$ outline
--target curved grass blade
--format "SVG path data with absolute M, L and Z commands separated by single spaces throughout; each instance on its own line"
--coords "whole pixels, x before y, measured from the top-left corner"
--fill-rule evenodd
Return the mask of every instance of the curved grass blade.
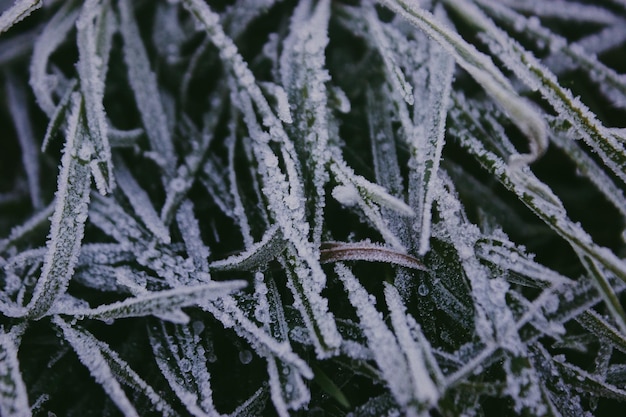
M 446 3 L 458 10 L 460 15 L 469 20 L 472 24 L 479 28 L 487 41 L 488 47 L 525 83 L 534 90 L 539 90 L 560 116 L 569 121 L 585 142 L 589 146 L 600 156 L 604 164 L 622 180 L 626 182 L 626 150 L 610 130 L 606 128 L 586 106 L 567 89 L 560 85 L 555 75 L 543 65 L 529 52 L 495 25 L 479 8 L 465 0 L 446 0 Z
M 558 53 L 572 59 L 577 66 L 585 69 L 591 81 L 595 82 L 610 101 L 612 105 L 624 109 L 626 108 L 626 76 L 621 75 L 601 62 L 597 57 L 583 48 L 570 45 L 566 39 L 537 24 L 537 22 L 525 17 L 498 3 L 490 0 L 478 0 L 477 3 L 497 19 L 517 28 L 523 28 L 524 33 L 530 35 L 536 39 L 538 43 L 549 45 L 550 51 L 554 54 Z M 593 10 L 586 10 L 582 4 L 567 5 L 561 3 L 559 9 L 572 9 L 572 14 L 583 16 L 593 14 Z M 599 9 L 598 14 L 613 18 L 610 23 L 617 23 L 616 18 L 606 9 Z
M 410 269 L 426 271 L 428 270 L 421 261 L 412 256 L 384 246 L 379 244 L 364 241 L 362 242 L 322 242 L 320 253 L 320 262 L 325 263 L 345 261 L 355 261 L 382 262 L 405 267 Z
M 267 230 L 262 239 L 258 243 L 254 244 L 242 253 L 230 257 L 225 259 L 212 262 L 209 266 L 212 270 L 222 271 L 235 270 L 250 270 L 259 269 L 278 256 L 285 248 L 286 244 L 278 226 L 274 225 Z
M 468 131 L 460 131 L 455 127 L 451 130 L 456 134 L 464 148 L 477 159 L 482 166 L 490 172 L 509 190 L 515 193 L 519 199 L 550 227 L 571 244 L 575 250 L 580 250 L 598 262 L 621 279 L 626 281 L 626 264 L 611 251 L 595 244 L 586 231 L 578 224 L 573 222 L 568 218 L 561 202 L 546 185 L 534 176 L 530 170 L 511 170 L 501 158 L 486 149 L 481 141 Z M 460 112 L 454 111 L 450 114 L 460 126 L 467 126 L 474 125 L 476 129 L 481 123 L 477 120 L 472 120 L 472 116 L 462 110 L 464 104 L 457 102 Z M 499 140 L 507 140 L 505 137 Z M 469 117 L 465 121 L 464 117 Z
M 51 56 L 61 45 L 73 27 L 76 20 L 78 18 L 79 12 L 74 1 L 66 1 L 49 22 L 35 43 L 30 68 L 30 84 L 40 107 L 51 119 L 56 109 L 52 95 L 60 81 L 59 76 L 55 75 L 49 74 L 47 69 Z

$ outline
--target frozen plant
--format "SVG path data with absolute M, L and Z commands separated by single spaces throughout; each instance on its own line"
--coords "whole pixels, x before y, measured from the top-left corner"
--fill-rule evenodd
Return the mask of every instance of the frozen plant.
M 613 416 L 626 398 L 626 230 L 626 60 L 626 1 L 620 0 L 71 0 L 0 0 L 0 323 L 0 416 L 418 416 Z

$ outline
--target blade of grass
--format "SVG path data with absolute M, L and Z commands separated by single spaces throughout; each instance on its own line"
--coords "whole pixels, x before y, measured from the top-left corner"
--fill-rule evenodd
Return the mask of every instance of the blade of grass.
M 0 16 L 0 34 L 8 30 L 14 25 L 31 14 L 34 11 L 40 8 L 43 4 L 42 0 L 16 0 L 13 6 L 3 12 Z

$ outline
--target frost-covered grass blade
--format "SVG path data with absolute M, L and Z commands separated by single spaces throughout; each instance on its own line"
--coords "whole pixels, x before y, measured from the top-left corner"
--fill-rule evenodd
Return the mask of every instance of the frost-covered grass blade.
M 85 223 L 87 219 L 91 180 L 91 171 L 88 164 L 91 151 L 91 146 L 87 134 L 80 96 L 76 92 L 72 100 L 72 109 L 67 122 L 66 138 L 61 167 L 58 178 L 58 190 L 56 196 L 55 209 L 52 217 L 46 257 L 42 269 L 40 278 L 37 283 L 31 299 L 26 307 L 26 313 L 31 317 L 40 317 L 50 308 L 55 301 L 66 289 L 72 276 L 81 246 Z
M 4 415 L 8 416 L 25 417 L 32 415 L 29 404 L 27 390 L 20 371 L 18 356 L 19 338 L 15 341 L 13 333 L 1 331 L 0 334 L 0 412 Z
M 130 317 L 138 317 L 161 313 L 167 313 L 179 308 L 194 305 L 204 301 L 224 296 L 245 287 L 246 281 L 230 281 L 228 282 L 214 282 L 193 286 L 184 287 L 144 294 L 111 304 L 99 306 L 93 309 L 67 309 L 64 313 L 84 318 L 103 320 L 111 320 Z
M 0 33 L 7 31 L 12 26 L 28 16 L 34 11 L 41 7 L 43 2 L 40 0 L 15 0 L 14 5 L 3 11 L 0 15 Z

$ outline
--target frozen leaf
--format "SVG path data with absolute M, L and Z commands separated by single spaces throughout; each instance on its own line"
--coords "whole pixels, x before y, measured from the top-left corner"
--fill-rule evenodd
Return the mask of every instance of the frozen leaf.
M 314 243 L 318 244 L 321 238 L 325 200 L 325 185 L 328 180 L 327 164 L 330 156 L 328 151 L 329 129 L 328 93 L 326 84 L 331 78 L 325 66 L 325 52 L 328 42 L 328 22 L 330 14 L 330 1 L 321 1 L 314 7 L 311 1 L 302 1 L 294 11 L 290 24 L 290 32 L 285 41 L 280 60 L 280 77 L 288 95 L 294 117 L 294 123 L 288 129 L 294 139 L 295 149 L 306 168 L 303 178 L 305 190 L 310 196 L 311 201 L 307 205 L 312 215 L 312 234 Z
M 228 178 L 230 185 L 230 194 L 232 197 L 232 214 L 238 221 L 239 228 L 243 237 L 244 243 L 247 248 L 251 247 L 254 243 L 251 228 L 241 194 L 239 189 L 238 180 L 238 175 L 235 168 L 235 152 L 236 140 L 235 136 L 231 134 L 228 139 L 227 143 L 228 153 Z M 258 182 L 254 184 L 258 186 Z
M 584 370 L 579 367 L 564 360 L 561 356 L 560 358 L 553 358 L 553 363 L 558 370 L 563 376 L 564 380 L 571 384 L 575 390 L 581 393 L 587 394 L 591 393 L 596 395 L 621 401 L 626 400 L 626 390 L 620 387 L 611 384 Z
M 471 286 L 472 297 L 474 302 L 476 332 L 486 346 L 500 346 L 510 357 L 506 358 L 504 365 L 508 375 L 506 393 L 512 398 L 516 412 L 527 410 L 536 415 L 544 414 L 547 408 L 541 401 L 541 393 L 537 385 L 537 375 L 526 359 L 526 350 L 517 329 L 517 324 L 506 298 L 510 285 L 500 277 L 492 277 L 476 256 L 474 246 L 481 236 L 477 228 L 463 220 L 462 206 L 454 193 L 444 188 L 438 193 L 437 204 L 445 229 L 439 237 L 449 240 L 455 248 L 466 276 Z
M 317 353 L 321 357 L 329 356 L 340 346 L 340 336 L 337 331 L 332 314 L 328 311 L 328 301 L 320 294 L 324 287 L 326 277 L 319 263 L 318 248 L 308 240 L 310 225 L 305 219 L 304 195 L 293 144 L 289 141 L 280 141 L 281 149 L 277 155 L 265 139 L 265 135 L 258 123 L 249 96 L 241 94 L 240 101 L 245 122 L 251 134 L 258 138 L 252 142 L 252 151 L 259 168 L 261 191 L 268 202 L 269 217 L 279 226 L 283 237 L 288 243 L 284 261 L 290 265 L 288 269 L 288 285 L 294 296 L 296 306 L 304 319 Z M 277 125 L 269 131 L 281 137 L 284 132 Z M 278 157 L 284 162 L 286 174 L 281 169 Z
M 148 240 L 148 234 L 131 215 L 124 210 L 114 198 L 106 198 L 94 193 L 92 198 L 92 202 L 89 215 L 90 221 L 107 235 L 110 236 L 120 243 L 130 244 L 139 240 Z
M 281 122 L 272 111 L 247 63 L 240 54 L 234 42 L 225 33 L 223 28 L 220 24 L 220 19 L 218 15 L 212 11 L 207 4 L 198 0 L 183 0 L 183 4 L 205 29 L 208 36 L 219 51 L 221 59 L 227 66 L 233 77 L 233 81 L 237 84 L 238 89 L 247 93 L 261 116 L 263 124 L 277 140 L 286 142 L 286 134 L 282 128 Z
M 406 251 L 406 249 L 397 236 L 390 230 L 389 226 L 383 217 L 380 208 L 382 206 L 394 211 L 403 216 L 410 217 L 414 215 L 413 211 L 408 205 L 398 198 L 392 196 L 381 186 L 373 183 L 358 175 L 342 160 L 337 156 L 331 160 L 331 172 L 340 185 L 333 190 L 332 194 L 339 202 L 348 207 L 357 206 L 361 209 L 367 218 L 380 233 L 389 245 L 401 251 Z
M 414 168 L 409 175 L 409 199 L 411 206 L 416 213 L 415 223 L 419 235 L 418 253 L 422 255 L 429 251 L 432 217 L 432 206 L 437 187 L 438 173 L 445 141 L 446 119 L 450 101 L 454 69 L 454 60 L 440 47 L 431 41 L 429 50 L 428 71 L 429 69 L 428 105 L 423 106 L 424 118 L 424 124 L 423 128 L 407 132 L 407 141 L 410 147 Z
M 109 270 L 115 278 L 116 282 L 115 285 L 119 287 L 124 287 L 124 292 L 129 291 L 136 299 L 151 294 L 147 287 L 148 278 L 142 273 L 133 271 L 129 268 L 121 267 L 119 268 L 109 268 Z M 177 307 L 172 309 L 154 313 L 154 316 L 164 321 L 168 321 L 174 323 L 180 323 L 184 324 L 189 322 L 189 316 Z
M 402 99 L 383 86 L 375 91 L 368 89 L 367 100 L 367 116 L 370 133 L 373 159 L 376 176 L 376 183 L 388 190 L 389 194 L 401 200 L 405 194 L 405 190 L 395 140 L 395 136 L 391 118 L 387 117 L 395 111 L 394 106 L 401 105 Z M 386 207 L 381 207 L 381 215 L 388 220 L 391 231 L 401 239 L 407 241 L 411 234 L 410 229 L 411 220 L 406 216 Z M 344 185 L 333 189 L 333 196 L 337 199 L 336 192 Z M 346 192 L 354 189 L 346 187 Z
M 494 236 L 489 240 L 479 241 L 475 249 L 476 249 L 477 256 L 484 260 L 488 261 L 507 271 L 513 272 L 531 279 L 534 286 L 541 287 L 556 287 L 563 284 L 571 284 L 572 280 L 544 266 L 533 260 L 531 255 L 527 254 L 522 248 L 517 247 L 509 240 L 502 236 Z
M 301 259 L 297 258 L 297 253 L 293 248 L 289 248 L 284 260 L 289 267 L 286 271 L 288 279 L 287 284 L 294 297 L 294 307 L 299 309 L 319 358 L 333 355 L 341 343 L 341 337 L 336 327 L 333 314 L 329 311 L 328 300 L 321 295 L 320 283 L 314 276 L 323 274 L 320 264 L 311 260 L 307 263 Z
M 276 84 L 266 82 L 261 84 L 261 87 L 271 96 L 273 96 L 276 102 L 276 112 L 281 121 L 285 123 L 289 124 L 293 122 L 290 110 L 289 100 L 287 95 L 284 89 L 280 86 Z
M 576 251 L 580 251 L 596 261 L 621 279 L 626 281 L 626 265 L 610 251 L 595 244 L 587 232 L 583 230 L 580 224 L 572 222 L 568 217 L 560 200 L 547 185 L 536 178 L 529 169 L 512 170 L 496 155 L 485 149 L 484 145 L 467 131 L 458 132 L 464 148 L 477 158 L 480 163 L 497 177 L 504 186 L 515 193 L 521 201 L 549 226 L 573 246 Z M 467 123 L 457 118 L 462 124 Z M 480 125 L 479 121 L 475 120 L 476 125 Z
M 577 317 L 577 322 L 596 337 L 600 338 L 604 342 L 609 344 L 620 351 L 626 353 L 626 336 L 603 317 L 593 310 L 588 310 Z
M 498 19 L 502 20 L 527 34 L 531 34 L 536 40 L 538 44 L 547 46 L 553 54 L 557 53 L 570 59 L 578 66 L 586 69 L 590 79 L 596 83 L 600 89 L 611 101 L 613 105 L 622 108 L 626 108 L 626 77 L 617 73 L 579 45 L 575 46 L 569 45 L 567 40 L 536 23 L 536 18 L 526 18 L 501 5 L 489 1 L 483 0 L 478 3 Z M 595 15 L 601 20 L 600 16 L 609 17 L 615 19 L 614 15 L 607 10 L 591 6 L 587 8 L 581 4 L 574 5 L 570 2 L 568 7 L 564 7 L 564 2 L 558 2 L 550 5 L 560 11 L 569 11 L 572 15 L 590 18 Z

